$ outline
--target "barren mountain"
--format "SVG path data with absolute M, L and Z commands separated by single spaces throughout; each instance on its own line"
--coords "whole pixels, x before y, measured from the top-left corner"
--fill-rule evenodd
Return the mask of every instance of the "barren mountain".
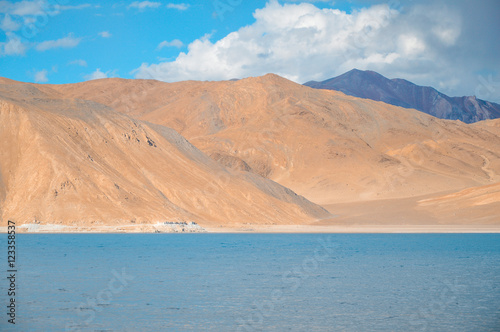
M 198 148 L 222 164 L 269 178 L 320 204 L 414 197 L 462 190 L 466 188 L 491 184 L 500 181 L 500 134 L 494 125 L 476 124 L 470 125 L 457 121 L 442 120 L 418 111 L 345 95 L 341 92 L 315 89 L 297 84 L 275 75 L 270 75 L 236 81 L 167 83 L 144 80 L 107 79 L 52 87 L 67 97 L 93 100 L 105 104 L 133 117 L 174 128 Z
M 106 79 L 66 85 L 36 85 L 4 80 L 0 84 L 1 115 L 0 207 L 3 218 L 33 219 L 63 223 L 147 223 L 169 220 L 195 220 L 205 225 L 284 224 L 305 224 L 322 217 L 324 226 L 341 222 L 438 223 L 461 223 L 500 223 L 498 184 L 500 180 L 500 120 L 481 121 L 473 124 L 439 119 L 421 112 L 346 95 L 340 92 L 316 89 L 297 84 L 275 75 L 270 75 L 233 81 L 167 83 L 149 80 Z M 325 206 L 339 217 L 327 219 L 329 213 L 314 203 Z
M 467 123 L 470 123 L 482 120 L 500 118 L 500 105 L 498 104 L 478 99 L 474 96 L 450 97 L 430 87 L 419 86 L 403 79 L 389 79 L 373 71 L 363 71 L 354 69 L 339 76 L 321 82 L 311 81 L 303 84 L 307 86 L 320 89 L 326 89 L 340 91 L 346 94 L 362 98 L 366 98 L 378 101 L 382 101 L 397 106 L 408 108 L 413 108 L 431 115 L 444 119 L 460 120 Z
M 3 227 L 8 219 L 17 221 L 18 225 L 36 220 L 45 223 L 71 225 L 145 224 L 167 221 L 195 221 L 205 225 L 225 225 L 251 223 L 272 224 L 306 223 L 330 215 L 324 209 L 276 183 L 252 173 L 229 170 L 206 156 L 175 131 L 169 128 L 137 120 L 96 102 L 66 97 L 49 86 L 19 83 L 4 79 L 0 83 L 0 214 Z
M 472 220 L 478 223 L 487 224 L 494 223 L 499 224 L 500 198 L 500 183 L 493 184 L 477 187 L 468 188 L 455 193 L 424 199 L 418 201 L 418 209 L 426 211 L 431 215 L 443 220 L 453 221 L 455 223 L 467 223 Z

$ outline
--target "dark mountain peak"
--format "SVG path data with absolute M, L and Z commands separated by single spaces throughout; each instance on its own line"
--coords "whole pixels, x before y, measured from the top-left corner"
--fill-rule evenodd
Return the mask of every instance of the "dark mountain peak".
M 374 74 L 381 75 L 377 73 L 377 72 L 369 70 L 362 70 L 355 68 L 354 68 L 349 71 L 339 76 L 347 75 L 358 74 Z
M 378 73 L 374 71 L 368 70 L 362 70 L 355 68 L 345 73 L 346 74 L 350 74 L 348 73 L 355 74 L 359 74 L 376 75 L 383 76 Z
M 413 108 L 434 116 L 445 119 L 460 120 L 467 123 L 488 119 L 500 118 L 500 105 L 494 103 L 481 100 L 474 97 L 450 97 L 442 93 L 431 87 L 425 86 L 419 86 L 409 81 L 399 78 L 389 79 L 374 71 L 366 70 L 353 69 L 345 73 L 336 77 L 320 82 L 311 81 L 303 84 L 313 88 L 334 90 L 339 91 L 352 96 L 380 101 L 397 106 L 408 108 Z
M 377 80 L 387 80 L 388 82 L 388 79 L 378 73 L 373 71 L 367 70 L 366 70 L 353 69 L 337 77 L 327 80 L 328 81 L 333 80 L 348 79 L 352 79 Z

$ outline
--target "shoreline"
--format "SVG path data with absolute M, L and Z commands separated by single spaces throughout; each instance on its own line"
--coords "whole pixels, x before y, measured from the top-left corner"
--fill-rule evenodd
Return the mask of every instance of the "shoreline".
M 313 225 L 286 225 L 258 226 L 243 228 L 234 228 L 226 227 L 214 228 L 206 227 L 207 233 L 282 233 L 309 234 L 313 233 L 336 234 L 433 234 L 490 233 L 500 233 L 500 225 L 374 225 L 376 224 L 364 225 L 357 224 L 355 225 L 331 225 L 327 226 Z
M 439 234 L 492 233 L 500 233 L 500 225 L 418 225 L 356 224 L 348 225 L 344 224 L 338 225 L 244 225 L 232 227 L 225 226 L 213 227 L 215 226 L 200 227 L 198 231 L 189 230 L 183 231 L 159 230 L 153 225 L 145 224 L 132 227 L 128 225 L 98 226 L 79 226 L 43 225 L 39 225 L 34 229 L 29 229 L 21 226 L 16 228 L 16 234 L 155 234 L 153 233 L 166 234 L 211 233 L 247 233 L 245 234 L 274 233 L 305 234 Z M 7 234 L 7 227 L 0 227 L 0 233 Z

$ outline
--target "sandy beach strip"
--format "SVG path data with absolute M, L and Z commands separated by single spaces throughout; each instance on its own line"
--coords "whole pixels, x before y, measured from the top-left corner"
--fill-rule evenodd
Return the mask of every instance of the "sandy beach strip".
M 500 233 L 500 225 L 331 225 L 327 226 L 305 225 L 273 225 L 269 226 L 261 225 L 249 225 L 246 227 L 206 227 L 207 232 L 212 233 Z
M 321 224 L 299 225 L 271 225 L 251 224 L 224 226 L 226 225 L 206 225 L 200 224 L 201 228 L 195 231 L 190 229 L 180 230 L 174 230 L 162 227 L 160 229 L 157 224 L 123 225 L 95 226 L 74 226 L 52 225 L 38 225 L 35 227 L 18 227 L 15 233 L 198 233 L 202 232 L 207 233 L 500 233 L 500 225 L 469 225 L 465 224 L 455 225 L 451 224 L 441 225 L 417 224 L 396 225 L 386 224 L 345 224 L 327 225 Z M 8 228 L 0 226 L 0 233 L 6 233 Z

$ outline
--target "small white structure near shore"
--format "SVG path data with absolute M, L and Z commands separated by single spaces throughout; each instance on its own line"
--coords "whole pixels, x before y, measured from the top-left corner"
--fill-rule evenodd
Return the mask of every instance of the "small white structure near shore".
M 158 233 L 187 232 L 193 233 L 194 232 L 206 232 L 206 230 L 193 221 L 187 222 L 182 221 L 176 222 L 167 221 L 165 222 L 160 222 L 155 225 L 156 231 L 154 231 Z

